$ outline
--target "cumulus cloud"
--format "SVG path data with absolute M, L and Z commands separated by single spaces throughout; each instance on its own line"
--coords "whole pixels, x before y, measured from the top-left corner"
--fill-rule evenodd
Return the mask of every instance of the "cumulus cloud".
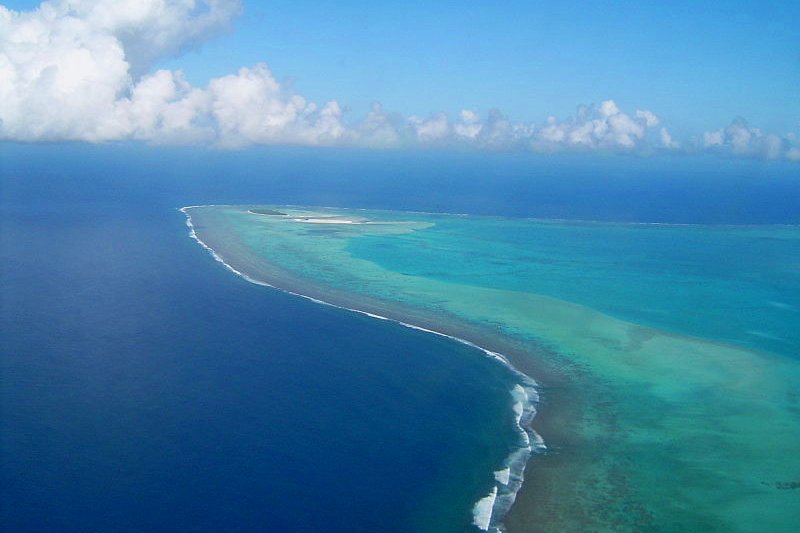
M 655 114 L 648 110 L 637 110 L 634 115 L 639 119 L 643 120 L 646 126 L 649 128 L 657 126 L 660 122 L 660 120 Z
M 800 148 L 797 144 L 797 140 L 794 134 L 779 136 L 775 134 L 762 132 L 759 128 L 750 127 L 745 119 L 740 117 L 733 120 L 727 127 L 714 131 L 704 133 L 699 148 L 732 155 L 763 158 L 768 159 L 777 159 L 784 158 L 790 160 L 798 160 L 798 152 Z
M 239 0 L 60 0 L 42 3 L 34 12 L 15 12 L 0 6 L 0 129 L 0 138 L 26 141 L 47 140 L 78 140 L 95 142 L 134 139 L 156 142 L 208 142 L 227 147 L 273 142 L 317 144 L 330 143 L 343 135 L 340 106 L 333 100 L 320 107 L 284 89 L 264 64 L 240 69 L 238 73 L 211 80 L 206 88 L 191 87 L 180 72 L 161 70 L 151 74 L 145 72 L 155 59 L 171 55 L 225 28 L 239 9 Z
M 471 110 L 462 110 L 460 114 L 460 121 L 454 125 L 454 132 L 457 136 L 469 139 L 476 139 L 483 129 L 483 125 L 477 113 Z
M 602 149 L 620 151 L 630 151 L 642 147 L 649 131 L 659 123 L 659 119 L 652 112 L 639 110 L 632 116 L 620 110 L 613 100 L 605 100 L 598 108 L 584 106 L 580 107 L 575 117 L 561 122 L 551 116 L 544 127 L 535 132 L 531 142 L 534 149 L 545 151 L 552 151 L 564 149 L 572 149 L 587 150 Z
M 96 142 L 134 140 L 155 143 L 200 143 L 227 149 L 259 144 L 345 145 L 375 147 L 465 146 L 491 150 L 574 151 L 607 151 L 633 153 L 711 151 L 741 156 L 800 160 L 800 147 L 795 136 L 767 134 L 738 119 L 725 128 L 704 133 L 701 139 L 685 144 L 674 140 L 658 116 L 650 110 L 624 111 L 612 100 L 578 108 L 574 116 L 563 119 L 551 117 L 540 123 L 514 121 L 495 109 L 483 116 L 473 109 L 464 109 L 453 118 L 442 112 L 406 118 L 375 103 L 363 119 L 345 122 L 343 108 L 334 99 L 319 105 L 290 90 L 262 63 L 210 80 L 204 88 L 190 85 L 180 71 L 151 70 L 155 60 L 177 54 L 226 29 L 241 9 L 239 0 L 50 0 L 32 11 L 15 12 L 0 5 L 0 140 L 30 141 L 69 140 Z
M 403 127 L 403 118 L 398 114 L 387 113 L 379 103 L 374 103 L 364 119 L 346 133 L 347 140 L 351 143 L 374 147 L 390 147 L 399 145 L 401 141 L 401 135 Z
M 409 123 L 413 129 L 417 139 L 423 143 L 440 140 L 450 136 L 451 128 L 446 114 L 441 112 L 424 119 L 414 116 L 409 117 Z
M 176 53 L 205 39 L 226 28 L 231 19 L 240 12 L 239 0 L 180 0 L 176 1 L 158 0 L 63 0 L 43 3 L 38 10 L 39 16 L 28 17 L 35 23 L 46 23 L 40 27 L 52 35 L 71 26 L 80 26 L 80 34 L 93 33 L 97 35 L 113 35 L 120 43 L 125 51 L 125 58 L 135 75 L 143 74 L 153 60 Z
M 164 142 L 208 142 L 214 138 L 214 130 L 199 119 L 209 108 L 211 102 L 207 93 L 192 87 L 185 81 L 181 73 L 162 70 L 145 77 L 133 87 L 130 97 L 121 99 L 113 103 L 114 114 L 111 121 L 116 125 L 116 130 L 108 135 L 112 138 L 129 136 L 142 140 L 158 139 Z
M 662 127 L 659 131 L 659 135 L 661 146 L 666 149 L 676 149 L 680 148 L 680 144 L 674 140 L 666 128 Z
M 284 90 L 263 63 L 253 68 L 241 68 L 237 74 L 211 80 L 207 92 L 211 102 L 211 113 L 217 125 L 221 144 L 229 147 L 286 142 L 300 144 L 321 144 L 333 142 L 344 134 L 344 128 L 341 122 L 341 110 L 337 102 L 331 101 L 320 108 L 296 94 L 284 94 Z

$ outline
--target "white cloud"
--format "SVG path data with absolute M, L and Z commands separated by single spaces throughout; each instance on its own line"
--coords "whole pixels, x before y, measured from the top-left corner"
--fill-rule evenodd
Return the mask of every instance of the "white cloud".
M 457 136 L 472 140 L 473 139 L 477 138 L 483 128 L 479 115 L 475 112 L 471 110 L 462 110 L 460 114 L 460 121 L 453 126 L 454 132 Z
M 287 92 L 263 64 L 240 69 L 238 73 L 211 80 L 207 88 L 191 88 L 180 72 L 162 71 L 142 75 L 154 59 L 175 53 L 222 29 L 239 10 L 239 0 L 97 0 L 61 0 L 43 3 L 36 11 L 15 12 L 0 6 L 0 127 L 0 139 L 27 140 L 78 140 L 95 142 L 134 139 L 156 142 L 211 142 L 221 146 L 236 147 L 256 143 L 328 144 L 343 136 L 340 108 L 334 100 L 319 108 L 298 95 Z
M 118 94 L 130 86 L 129 68 L 122 45 L 114 35 L 105 31 L 96 31 L 87 20 L 68 14 L 68 7 L 46 3 L 33 13 L 17 13 L 0 6 L 0 98 L 4 104 L 0 108 L 0 117 L 3 137 L 24 140 L 59 138 L 94 140 L 102 140 L 108 135 L 118 135 L 116 126 L 108 121 L 114 114 L 113 104 Z
M 408 121 L 414 132 L 418 140 L 423 143 L 442 140 L 449 137 L 451 130 L 448 119 L 446 114 L 439 112 L 425 119 L 420 118 L 415 116 L 411 116 Z
M 567 149 L 590 150 L 602 149 L 616 151 L 630 151 L 643 147 L 649 129 L 659 123 L 658 119 L 651 111 L 637 111 L 633 117 L 622 111 L 613 100 L 606 100 L 597 108 L 583 106 L 579 108 L 576 116 L 564 121 L 559 121 L 553 117 L 549 118 L 545 126 L 534 133 L 531 142 L 533 149 L 543 151 L 553 151 Z
M 376 147 L 468 146 L 495 150 L 652 152 L 657 151 L 710 151 L 748 157 L 800 159 L 797 136 L 767 134 L 738 119 L 725 128 L 704 133 L 701 140 L 688 144 L 675 141 L 656 115 L 648 110 L 623 111 L 613 100 L 605 100 L 598 106 L 580 106 L 574 116 L 564 120 L 551 117 L 541 124 L 513 121 L 495 109 L 483 117 L 474 110 L 464 109 L 453 119 L 440 112 L 424 117 L 402 117 L 375 104 L 363 119 L 346 125 L 339 102 L 332 100 L 319 106 L 281 84 L 264 63 L 238 69 L 235 73 L 210 80 L 205 88 L 191 86 L 180 71 L 150 70 L 154 60 L 176 54 L 225 29 L 240 10 L 239 0 L 52 0 L 29 12 L 14 12 L 0 5 L 0 140 L 32 141 L 51 140 L 103 141 L 136 140 L 154 143 L 201 143 L 230 149 L 258 144 L 349 145 Z
M 211 101 L 207 92 L 191 87 L 183 78 L 182 74 L 162 70 L 144 78 L 134 87 L 130 98 L 121 100 L 116 103 L 117 118 L 127 132 L 134 138 L 145 140 L 158 140 L 162 142 L 207 142 L 213 139 L 215 134 L 213 128 L 200 122 L 200 117 L 204 116 L 210 107 Z
M 634 113 L 636 117 L 643 120 L 648 128 L 655 127 L 660 123 L 660 119 L 656 115 L 650 111 L 646 110 L 638 110 Z
M 707 148 L 709 148 L 717 146 L 721 146 L 723 143 L 723 131 L 721 130 L 711 132 L 705 132 L 703 135 L 703 145 Z
M 666 128 L 662 127 L 659 132 L 659 136 L 662 147 L 668 149 L 678 149 L 680 146 L 680 144 L 674 140 Z
M 534 124 L 530 123 L 513 122 L 504 115 L 497 109 L 490 110 L 487 118 L 480 133 L 479 141 L 483 147 L 495 149 L 528 149 L 529 141 L 533 135 L 535 130 Z
M 390 147 L 399 145 L 401 141 L 401 133 L 403 118 L 396 114 L 392 114 L 385 112 L 380 103 L 374 103 L 365 118 L 347 133 L 348 140 L 352 143 L 373 147 Z
M 607 100 L 602 102 L 600 106 L 599 111 L 602 116 L 609 117 L 617 114 L 620 112 L 615 102 L 611 100 Z
M 321 144 L 333 142 L 344 134 L 344 128 L 341 123 L 341 109 L 335 101 L 329 102 L 320 109 L 314 104 L 306 101 L 302 96 L 284 93 L 283 87 L 278 83 L 264 63 L 251 68 L 242 68 L 237 74 L 211 80 L 207 91 L 211 101 L 211 113 L 217 125 L 220 145 L 228 147 L 238 147 L 253 144 L 288 143 L 307 144 Z
M 126 53 L 126 59 L 137 75 L 143 73 L 153 60 L 176 53 L 183 49 L 207 38 L 228 26 L 230 21 L 240 10 L 239 0 L 60 0 L 43 3 L 39 10 L 58 20 L 78 19 L 97 32 L 113 35 L 121 42 Z
M 792 132 L 782 137 L 774 134 L 762 132 L 759 128 L 753 128 L 748 125 L 747 121 L 740 117 L 734 120 L 725 128 L 703 134 L 701 148 L 732 155 L 770 159 L 780 159 L 797 160 L 796 154 L 798 149 L 796 137 Z

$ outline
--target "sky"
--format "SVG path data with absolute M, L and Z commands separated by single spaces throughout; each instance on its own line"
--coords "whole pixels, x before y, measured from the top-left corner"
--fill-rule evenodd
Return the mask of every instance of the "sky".
M 54 0 L 43 5 L 27 1 L 5 1 L 0 18 L 0 139 L 20 141 L 74 140 L 88 142 L 135 140 L 147 143 L 198 144 L 231 150 L 254 145 L 287 144 L 404 148 L 453 146 L 487 150 L 670 153 L 709 153 L 733 157 L 800 160 L 800 2 L 396 2 L 318 2 L 207 0 Z

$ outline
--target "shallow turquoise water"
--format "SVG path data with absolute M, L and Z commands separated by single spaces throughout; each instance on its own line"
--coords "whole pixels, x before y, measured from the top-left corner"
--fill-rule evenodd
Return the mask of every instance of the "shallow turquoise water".
M 281 208 L 290 214 L 284 217 L 250 214 L 247 207 L 222 206 L 191 209 L 199 235 L 229 264 L 257 279 L 277 285 L 345 306 L 366 309 L 395 308 L 399 319 L 412 322 L 422 315 L 448 332 L 461 327 L 465 338 L 479 340 L 495 334 L 524 349 L 514 362 L 540 369 L 554 381 L 544 384 L 550 410 L 564 417 L 546 424 L 542 435 L 555 452 L 536 459 L 529 468 L 534 489 L 523 493 L 508 518 L 513 530 L 709 531 L 789 531 L 800 517 L 795 487 L 800 470 L 800 362 L 798 358 L 798 228 L 789 226 L 738 227 L 633 225 L 548 222 L 526 219 L 316 208 Z
M 729 342 L 800 358 L 800 228 L 791 226 L 683 226 L 550 222 L 516 219 L 438 216 L 432 229 L 398 235 L 367 235 L 349 241 L 347 249 L 354 257 L 367 260 L 393 271 L 455 283 L 537 293 L 585 305 L 623 319 L 684 334 Z

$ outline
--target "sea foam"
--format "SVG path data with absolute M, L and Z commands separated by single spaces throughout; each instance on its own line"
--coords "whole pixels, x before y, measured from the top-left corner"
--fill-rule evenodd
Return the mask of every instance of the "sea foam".
M 496 481 L 503 485 L 508 485 L 510 477 L 510 468 L 506 467 L 506 468 L 494 472 L 494 476 Z
M 546 448 L 543 438 L 530 428 L 530 424 L 536 413 L 535 404 L 538 400 L 534 381 L 524 374 L 518 373 L 520 380 L 510 391 L 514 416 L 515 430 L 517 434 L 517 445 L 505 460 L 503 468 L 494 472 L 495 484 L 492 489 L 492 507 L 487 520 L 485 507 L 486 503 L 486 497 L 480 499 L 473 507 L 473 516 L 479 516 L 487 521 L 484 530 L 494 532 L 504 532 L 503 520 L 515 501 L 516 496 L 524 481 L 524 471 L 528 461 L 533 453 L 543 452 Z
M 493 509 L 498 492 L 497 487 L 493 487 L 489 494 L 478 501 L 475 505 L 473 511 L 473 524 L 480 529 L 484 531 L 488 531 L 490 527 L 493 513 Z

